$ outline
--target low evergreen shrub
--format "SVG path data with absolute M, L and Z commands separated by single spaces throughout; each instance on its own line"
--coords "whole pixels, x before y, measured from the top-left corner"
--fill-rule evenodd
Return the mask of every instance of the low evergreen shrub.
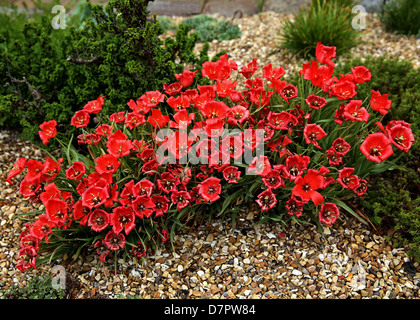
M 420 147 L 418 141 L 420 141 L 420 85 L 420 70 L 413 67 L 410 61 L 387 57 L 376 58 L 369 56 L 364 59 L 357 58 L 337 67 L 337 72 L 345 74 L 350 71 L 353 66 L 363 65 L 371 70 L 372 78 L 368 85 L 360 83 L 355 98 L 362 98 L 372 90 L 387 94 L 392 103 L 388 114 L 384 116 L 383 122 L 387 122 L 391 119 L 398 118 L 410 123 L 413 134 L 416 141 L 410 151 L 402 156 L 397 163 L 398 167 L 393 171 L 383 173 L 372 178 L 370 182 L 371 192 L 365 196 L 359 204 L 374 223 L 385 228 L 393 228 L 398 232 L 391 238 L 397 245 L 407 245 L 410 249 L 409 253 L 416 259 L 420 261 L 420 201 L 418 195 L 420 191 L 420 177 L 419 173 L 420 163 Z
M 50 23 L 55 14 L 51 14 L 51 9 L 35 15 L 29 19 L 15 9 L 0 14 L 0 107 L 0 126 L 22 130 L 22 138 L 34 141 L 38 139 L 37 132 L 40 123 L 54 119 L 64 128 L 59 135 L 66 142 L 75 130 L 67 122 L 73 113 L 90 101 L 106 95 L 106 103 L 103 111 L 109 114 L 123 109 L 131 98 L 140 97 L 145 91 L 162 89 L 163 84 L 175 81 L 174 74 L 180 73 L 187 66 L 191 69 L 200 68 L 202 63 L 208 59 L 208 44 L 204 46 L 199 56 L 195 55 L 193 50 L 198 38 L 196 34 L 189 34 L 190 28 L 185 25 L 179 27 L 175 38 L 160 39 L 161 28 L 155 17 L 150 20 L 147 8 L 149 0 L 110 0 L 106 6 L 87 4 L 88 13 L 81 24 L 67 23 L 66 29 L 54 29 Z M 57 147 L 52 143 L 51 148 Z M 204 81 L 197 77 L 197 81 Z

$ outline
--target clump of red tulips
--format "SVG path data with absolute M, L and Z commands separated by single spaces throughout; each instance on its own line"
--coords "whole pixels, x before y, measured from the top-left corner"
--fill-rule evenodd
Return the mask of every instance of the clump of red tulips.
M 383 116 L 390 110 L 391 102 L 385 94 L 374 91 L 364 100 L 354 100 L 359 85 L 371 79 L 370 71 L 362 66 L 355 66 L 350 74 L 334 75 L 335 48 L 318 43 L 315 60 L 303 64 L 298 83 L 283 81 L 284 67 L 259 66 L 256 59 L 241 68 L 225 54 L 217 62 L 205 62 L 200 73 L 188 71 L 175 75 L 177 82 L 163 85 L 162 91 L 147 92 L 136 100 L 127 101 L 128 110 L 109 115 L 101 114 L 105 96 L 89 102 L 71 118 L 71 124 L 82 131 L 76 138 L 79 148 L 63 144 L 62 158 L 47 157 L 44 162 L 22 158 L 17 160 L 7 179 L 11 185 L 15 176 L 28 169 L 18 189 L 21 195 L 44 205 L 45 210 L 32 212 L 25 217 L 34 219 L 21 234 L 17 268 L 24 271 L 47 259 L 56 259 L 65 253 L 76 258 L 84 249 L 96 251 L 101 261 L 105 261 L 111 253 L 141 257 L 172 237 L 177 228 L 194 216 L 208 218 L 214 215 L 236 214 L 246 206 L 256 202 L 261 210 L 262 221 L 311 218 L 318 224 L 332 225 L 344 211 L 358 216 L 345 202 L 366 193 L 370 174 L 381 172 L 395 165 L 394 152 L 409 150 L 414 141 L 409 123 L 399 120 L 382 123 Z M 57 121 L 51 120 L 41 124 L 39 135 L 45 145 L 55 138 Z M 200 76 L 209 78 L 210 85 L 195 85 L 195 79 Z M 238 86 L 239 77 L 244 77 L 243 87 Z M 253 76 L 262 67 L 262 77 Z M 96 127 L 87 125 L 95 119 Z

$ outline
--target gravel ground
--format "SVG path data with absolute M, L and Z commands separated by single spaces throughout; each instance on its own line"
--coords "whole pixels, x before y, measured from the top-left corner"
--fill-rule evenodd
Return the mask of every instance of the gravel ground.
M 258 15 L 246 16 L 229 20 L 239 25 L 242 31 L 242 37 L 220 42 L 216 40 L 212 41 L 209 53 L 211 58 L 222 49 L 226 50 L 230 54 L 231 58 L 241 66 L 246 64 L 254 58 L 258 58 L 258 64 L 262 66 L 268 63 L 272 63 L 274 67 L 284 66 L 287 75 L 299 70 L 305 60 L 299 59 L 282 49 L 278 52 L 270 55 L 271 52 L 275 51 L 280 43 L 280 38 L 279 33 L 284 19 L 289 19 L 293 17 L 289 14 L 287 15 L 275 12 L 264 12 Z M 385 32 L 383 25 L 375 14 L 370 13 L 366 15 L 366 28 L 361 31 L 361 39 L 363 43 L 352 49 L 348 56 L 342 56 L 335 60 L 340 62 L 352 57 L 363 57 L 370 55 L 377 57 L 384 55 L 410 60 L 416 68 L 420 67 L 420 40 L 415 37 L 410 37 L 402 35 L 398 35 Z M 180 17 L 173 17 L 173 20 L 178 23 L 182 22 L 186 18 Z M 202 46 L 197 46 L 198 50 Z
M 118 260 L 116 275 L 112 263 L 104 268 L 98 262 L 96 254 L 88 255 L 65 267 L 67 278 L 67 298 L 80 299 L 133 297 L 158 299 L 163 298 L 213 298 L 217 299 L 248 298 L 256 299 L 295 298 L 351 299 L 370 298 L 408 299 L 420 297 L 420 265 L 408 257 L 404 248 L 394 248 L 381 233 L 367 227 L 352 217 L 344 216 L 333 226 L 324 229 L 324 238 L 314 225 L 290 223 L 283 225 L 271 222 L 256 226 L 259 216 L 257 209 L 251 208 L 238 216 L 236 228 L 232 228 L 231 219 L 215 220 L 208 224 L 190 225 L 175 236 L 175 251 L 168 246 L 153 256 L 148 256 L 146 264 L 140 265 L 130 260 Z M 24 223 L 16 215 L 32 210 L 29 202 L 19 196 L 15 185 L 10 186 L 3 181 L 16 159 L 20 157 L 43 159 L 43 153 L 30 143 L 18 139 L 16 133 L 2 130 L 0 137 L 0 290 L 6 290 L 15 283 L 25 285 L 27 280 L 33 277 L 51 273 L 52 265 L 44 265 L 24 275 L 15 269 L 15 259 L 19 248 L 18 237 Z M 277 31 L 281 25 L 281 14 L 266 12 L 259 16 L 245 17 L 233 21 L 241 25 L 243 33 L 241 38 L 229 41 L 211 43 L 211 55 L 225 48 L 240 66 L 257 57 L 260 65 L 270 62 L 276 67 L 282 65 L 288 73 L 298 70 L 302 63 L 283 51 L 267 56 L 278 44 Z M 420 66 L 420 40 L 385 33 L 375 16 L 370 15 L 363 36 L 366 43 L 354 49 L 352 55 L 359 56 L 389 54 L 395 56 L 404 54 L 404 58 L 412 60 L 414 66 Z M 174 18 L 177 22 L 183 18 Z

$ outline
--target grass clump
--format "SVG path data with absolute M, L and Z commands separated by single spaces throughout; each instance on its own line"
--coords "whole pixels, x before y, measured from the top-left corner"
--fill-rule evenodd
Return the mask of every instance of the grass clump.
M 320 42 L 324 45 L 329 46 L 335 46 L 337 55 L 346 53 L 353 47 L 359 43 L 357 30 L 352 27 L 352 23 L 354 16 L 352 8 L 357 2 L 346 0 L 335 0 L 331 1 L 321 0 L 312 0 L 309 5 L 293 15 L 293 19 L 285 21 L 283 28 L 280 33 L 281 39 L 281 43 L 279 49 L 286 49 L 304 58 L 314 57 L 317 43 Z
M 420 0 L 392 0 L 384 3 L 381 8 L 381 12 L 379 14 L 380 19 L 384 23 L 386 31 L 391 32 L 395 32 L 399 34 L 409 35 L 420 36 Z

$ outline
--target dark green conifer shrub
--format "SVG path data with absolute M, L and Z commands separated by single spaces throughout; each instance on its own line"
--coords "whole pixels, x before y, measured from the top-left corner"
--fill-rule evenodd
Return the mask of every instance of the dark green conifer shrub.
M 208 45 L 205 45 L 200 55 L 196 56 L 193 50 L 198 39 L 196 34 L 189 34 L 190 28 L 184 25 L 179 27 L 175 38 L 159 39 L 161 28 L 155 17 L 150 19 L 147 7 L 150 0 L 110 0 L 106 6 L 87 4 L 90 12 L 81 25 L 67 24 L 66 29 L 53 29 L 50 23 L 55 14 L 45 13 L 32 19 L 26 20 L 19 16 L 19 22 L 23 22 L 20 30 L 13 26 L 18 13 L 5 17 L 5 13 L 0 14 L 0 21 L 5 21 L 0 30 L 0 125 L 22 131 L 22 137 L 28 140 L 35 140 L 41 122 L 56 119 L 61 126 L 66 126 L 66 137 L 61 137 L 67 141 L 74 129 L 68 125 L 70 117 L 85 104 L 101 95 L 107 97 L 104 112 L 111 113 L 122 109 L 130 99 L 137 99 L 147 91 L 162 90 L 163 84 L 176 81 L 173 75 L 182 72 L 185 67 L 191 70 L 197 68 L 207 59 Z M 197 74 L 197 80 L 202 79 Z

